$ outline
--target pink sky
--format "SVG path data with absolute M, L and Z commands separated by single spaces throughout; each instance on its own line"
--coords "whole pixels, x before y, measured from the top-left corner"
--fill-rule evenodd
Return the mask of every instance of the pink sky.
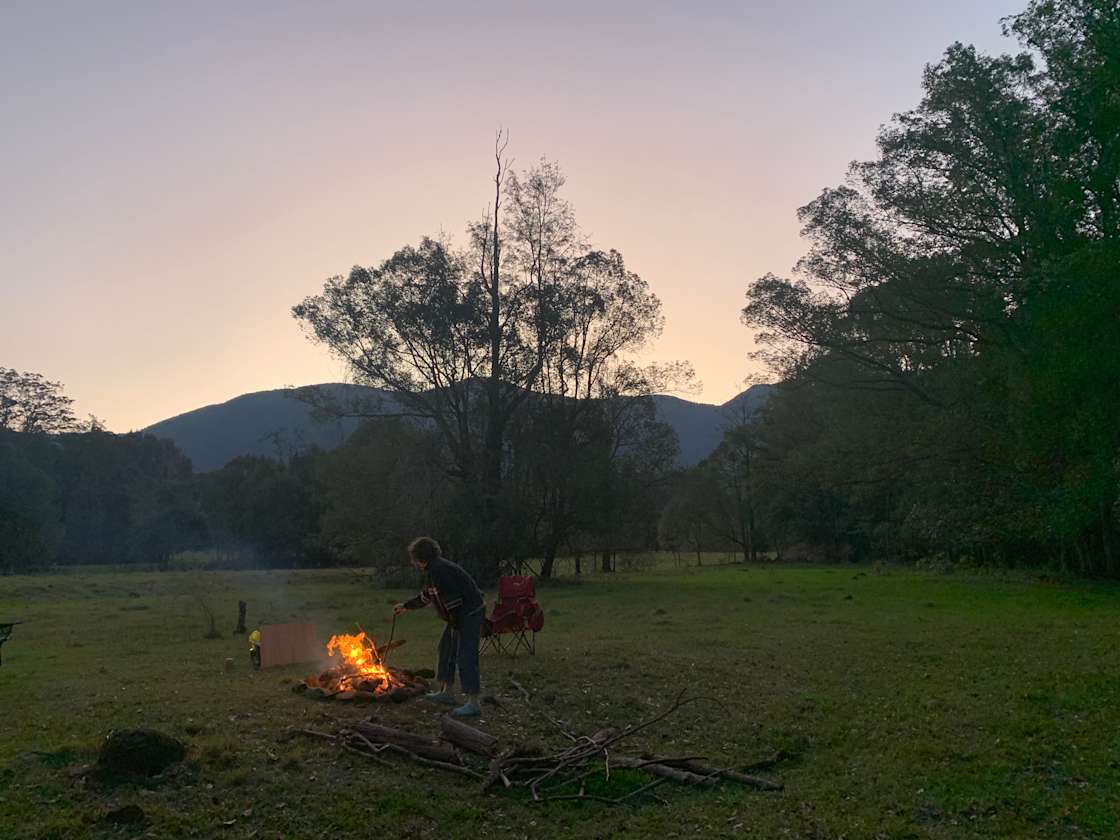
M 999 33 L 999 18 L 1026 5 L 1018 2 L 876 0 L 713 3 L 424 4 L 421 11 L 371 2 L 137 3 L 9 3 L 0 8 L 0 100 L 5 118 L 0 147 L 4 199 L 0 204 L 0 364 L 62 381 L 80 413 L 96 413 L 115 431 L 136 429 L 176 414 L 252 391 L 345 378 L 347 372 L 303 336 L 288 310 L 331 275 L 383 260 L 399 247 L 443 230 L 457 238 L 487 204 L 494 129 L 509 128 L 511 153 L 520 167 L 546 155 L 563 166 L 577 217 L 596 245 L 617 248 L 662 299 L 668 326 L 649 358 L 691 360 L 704 387 L 693 399 L 719 403 L 737 394 L 758 366 L 748 359 L 752 338 L 738 319 L 747 283 L 767 271 L 786 273 L 803 251 L 794 210 L 843 177 L 849 161 L 873 155 L 876 127 L 918 101 L 921 68 L 956 39 L 993 51 L 1013 48 Z

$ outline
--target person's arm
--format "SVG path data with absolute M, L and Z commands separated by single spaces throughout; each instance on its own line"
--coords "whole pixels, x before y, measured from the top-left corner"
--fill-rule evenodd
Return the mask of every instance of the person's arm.
M 394 614 L 399 614 L 402 612 L 418 609 L 428 605 L 430 601 L 426 588 L 420 592 L 417 596 L 405 602 L 394 605 Z

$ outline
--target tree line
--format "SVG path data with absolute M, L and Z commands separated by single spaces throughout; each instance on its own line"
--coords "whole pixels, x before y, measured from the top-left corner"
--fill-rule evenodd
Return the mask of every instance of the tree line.
M 745 559 L 923 559 L 997 565 L 1048 564 L 1091 575 L 1120 573 L 1120 8 L 1111 0 L 1037 0 L 1003 24 L 1023 51 L 994 57 L 957 43 L 924 72 L 922 101 L 881 128 L 876 159 L 854 164 L 844 185 L 826 190 L 798 212 L 811 247 L 789 278 L 768 274 L 749 284 L 741 318 L 759 337 L 762 359 L 779 382 L 762 413 L 730 419 L 720 447 L 693 470 L 675 469 L 676 440 L 655 415 L 650 396 L 689 379 L 687 364 L 638 365 L 634 360 L 661 331 L 661 302 L 615 250 L 591 246 L 563 195 L 564 175 L 548 160 L 516 173 L 497 138 L 490 205 L 459 246 L 446 237 L 424 237 L 376 264 L 333 278 L 291 310 L 308 335 L 347 365 L 355 381 L 392 394 L 392 404 L 339 405 L 329 392 L 302 392 L 322 414 L 365 416 L 366 424 L 338 451 L 305 453 L 281 462 L 241 457 L 217 472 L 189 477 L 172 454 L 138 438 L 112 444 L 130 466 L 117 481 L 136 488 L 130 522 L 151 522 L 146 539 L 157 550 L 166 531 L 179 528 L 179 541 L 251 547 L 276 563 L 357 563 L 391 556 L 416 532 L 435 532 L 485 579 L 531 560 L 547 577 L 561 554 L 596 560 L 606 570 L 618 549 L 663 547 L 684 554 L 732 548 Z M 52 412 L 17 408 L 50 397 L 50 386 L 1 376 L 0 419 L 11 430 L 0 444 L 0 467 L 20 476 L 0 502 L 78 510 L 92 498 L 47 485 L 90 479 L 75 463 L 109 448 L 40 419 Z M 169 485 L 153 504 L 148 483 L 157 472 Z M 28 529 L 5 523 L 5 540 Z
M 657 514 L 666 492 L 677 445 L 671 429 L 657 422 L 649 402 L 627 407 L 606 402 L 588 409 L 573 432 L 581 443 L 568 452 L 562 470 L 554 469 L 555 452 L 541 436 L 548 409 L 540 404 L 511 427 L 504 473 L 505 554 L 500 568 L 488 568 L 470 551 L 477 534 L 476 506 L 449 475 L 447 453 L 437 428 L 408 417 L 370 418 L 338 449 L 295 451 L 281 459 L 244 455 L 211 472 L 194 473 L 189 460 L 170 441 L 139 433 L 120 435 L 76 423 L 58 383 L 46 383 L 57 401 L 49 425 L 34 428 L 12 423 L 0 428 L 0 573 L 32 571 L 59 564 L 133 564 L 151 568 L 172 568 L 175 554 L 206 550 L 230 565 L 277 567 L 357 565 L 391 569 L 405 565 L 404 546 L 419 533 L 437 533 L 449 551 L 485 575 L 511 569 L 551 576 L 560 552 L 613 571 L 616 551 L 655 548 Z M 10 378 L 45 379 L 9 371 Z

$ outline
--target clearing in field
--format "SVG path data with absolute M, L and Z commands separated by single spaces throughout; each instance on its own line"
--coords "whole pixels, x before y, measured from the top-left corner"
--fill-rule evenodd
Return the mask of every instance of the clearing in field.
M 367 576 L 350 571 L 223 573 L 81 573 L 0 578 L 0 621 L 23 619 L 4 648 L 0 679 L 0 835 L 6 838 L 150 836 L 255 838 L 356 836 L 589 838 L 594 837 L 1114 837 L 1120 829 L 1120 660 L 1115 585 L 840 568 L 736 566 L 571 578 L 538 592 L 548 618 L 534 657 L 483 656 L 483 693 L 495 699 L 471 725 L 505 743 L 551 755 L 572 746 L 564 731 L 585 735 L 654 718 L 685 690 L 703 698 L 627 740 L 625 753 L 701 757 L 706 765 L 754 771 L 785 786 L 778 792 L 725 782 L 704 790 L 663 784 L 614 806 L 600 801 L 534 803 L 525 789 L 507 789 L 386 752 L 375 762 L 324 739 L 291 734 L 293 728 L 331 733 L 368 723 L 436 735 L 444 709 L 424 702 L 358 704 L 311 700 L 291 690 L 310 670 L 305 665 L 253 671 L 244 636 L 232 636 L 239 598 L 249 602 L 249 623 L 295 619 L 314 621 L 322 641 L 359 623 L 371 634 L 387 638 L 392 604 L 407 593 L 374 588 Z M 159 729 L 186 744 L 186 757 L 154 780 L 105 783 L 85 772 L 109 732 L 134 728 Z M 439 620 L 416 612 L 400 618 L 393 666 L 414 671 L 431 667 Z M 617 799 L 650 779 L 639 771 L 616 768 L 610 781 L 589 778 L 584 793 Z M 207 640 L 203 602 L 213 609 L 224 638 Z

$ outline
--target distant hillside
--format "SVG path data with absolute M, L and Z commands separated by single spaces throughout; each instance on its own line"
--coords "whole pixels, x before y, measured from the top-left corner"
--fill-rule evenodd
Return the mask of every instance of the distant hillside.
M 282 389 L 245 394 L 223 403 L 203 407 L 156 423 L 142 430 L 155 436 L 170 439 L 190 458 L 196 471 L 203 472 L 220 468 L 237 456 L 248 454 L 277 458 L 314 446 L 330 450 L 344 442 L 360 423 L 359 419 L 316 421 L 306 404 L 291 397 L 288 391 Z M 337 385 L 340 394 L 351 391 L 370 392 L 374 390 L 347 385 Z
M 677 433 L 680 449 L 679 462 L 684 466 L 694 465 L 711 453 L 720 442 L 725 427 L 741 417 L 749 418 L 765 404 L 772 386 L 760 384 L 753 386 L 722 405 L 715 405 L 693 402 L 666 395 L 658 395 L 653 398 L 656 403 L 659 419 L 672 427 Z
M 345 441 L 361 422 L 357 419 L 318 421 L 313 418 L 310 407 L 294 398 L 284 389 L 242 395 L 224 403 L 203 407 L 154 424 L 143 431 L 173 441 L 191 460 L 196 471 L 203 472 L 220 468 L 237 456 L 248 454 L 278 458 L 314 446 L 330 450 Z M 685 466 L 693 465 L 708 455 L 718 444 L 724 427 L 741 414 L 749 416 L 764 404 L 772 386 L 755 385 L 721 406 L 699 403 L 662 395 L 654 397 L 660 419 L 675 428 L 680 444 L 680 463 Z M 351 385 L 336 384 L 329 386 L 341 400 L 379 398 L 391 404 L 392 398 L 374 389 Z

